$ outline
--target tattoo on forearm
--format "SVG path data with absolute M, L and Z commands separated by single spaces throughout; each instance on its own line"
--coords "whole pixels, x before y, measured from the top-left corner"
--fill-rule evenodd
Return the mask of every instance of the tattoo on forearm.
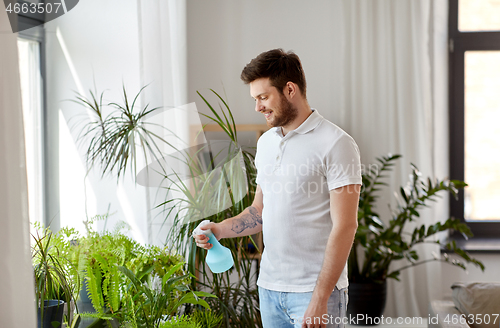
M 234 220 L 231 228 L 235 233 L 239 234 L 243 232 L 245 230 L 249 228 L 253 228 L 257 226 L 258 224 L 262 224 L 262 218 L 260 214 L 258 213 L 257 209 L 250 205 L 249 209 L 249 213 L 245 214 L 240 218 Z

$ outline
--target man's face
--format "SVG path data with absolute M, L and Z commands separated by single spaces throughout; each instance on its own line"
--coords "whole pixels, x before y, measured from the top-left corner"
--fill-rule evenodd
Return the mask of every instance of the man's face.
M 250 83 L 250 90 L 251 96 L 255 99 L 256 103 L 255 111 L 262 113 L 265 117 L 268 125 L 270 127 L 286 126 L 292 122 L 298 115 L 298 110 L 285 96 L 282 91 L 278 91 L 275 87 L 271 86 L 269 78 L 261 78 Z

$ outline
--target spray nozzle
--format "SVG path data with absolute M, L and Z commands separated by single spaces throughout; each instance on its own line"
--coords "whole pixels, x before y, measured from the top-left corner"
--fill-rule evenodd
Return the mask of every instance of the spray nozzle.
M 193 236 L 196 235 L 204 235 L 208 237 L 212 234 L 211 229 L 202 230 L 201 227 L 202 227 L 207 224 L 210 223 L 210 220 L 203 220 L 193 231 Z

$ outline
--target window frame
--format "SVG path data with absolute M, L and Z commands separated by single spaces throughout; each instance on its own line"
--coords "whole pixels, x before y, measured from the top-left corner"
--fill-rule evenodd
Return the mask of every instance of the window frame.
M 44 25 L 45 15 L 36 13 L 21 13 L 18 14 L 18 22 L 19 26 L 25 26 L 28 28 L 18 32 L 18 38 L 21 38 L 39 42 L 40 46 L 40 65 L 42 101 L 40 117 L 41 119 L 41 143 L 42 147 L 41 152 L 41 166 L 42 175 L 41 179 L 42 189 L 42 195 L 41 195 L 43 206 L 41 222 L 46 226 L 49 226 L 46 202 L 48 193 L 46 180 L 47 174 L 46 166 L 47 156 L 47 149 L 46 136 L 47 126 L 46 111 L 47 107 L 46 70 L 46 42 Z M 21 0 L 16 1 L 21 4 L 28 2 Z M 44 0 L 39 0 L 39 3 L 44 3 Z
M 465 173 L 465 67 L 465 51 L 500 51 L 500 31 L 472 31 L 463 32 L 458 29 L 459 11 L 459 0 L 449 0 L 449 108 L 449 138 L 450 142 L 449 155 L 450 161 L 449 166 L 451 179 L 464 181 Z M 476 237 L 490 238 L 494 237 L 499 239 L 500 231 L 500 217 L 498 221 L 486 222 L 475 222 L 465 221 L 464 214 L 464 191 L 460 190 L 458 196 L 458 201 L 450 197 L 449 207 L 451 216 L 459 219 L 463 222 L 467 224 Z
M 18 17 L 18 24 L 20 28 L 22 26 L 30 29 L 33 29 L 33 27 L 40 26 L 43 30 L 43 25 L 45 21 L 45 14 L 39 13 L 30 13 L 29 11 L 26 13 L 19 12 Z M 21 0 L 17 0 L 17 4 L 18 2 L 22 7 L 22 4 L 30 4 L 32 3 L 27 1 Z M 39 0 L 40 5 L 41 4 L 45 4 L 45 0 Z M 19 35 L 23 35 L 23 33 L 27 30 L 19 32 Z M 27 34 L 33 34 L 31 33 L 28 30 Z

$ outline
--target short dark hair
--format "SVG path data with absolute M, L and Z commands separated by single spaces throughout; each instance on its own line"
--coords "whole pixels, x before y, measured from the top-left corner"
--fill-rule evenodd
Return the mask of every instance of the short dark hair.
M 303 96 L 306 97 L 306 84 L 305 75 L 299 57 L 292 51 L 285 52 L 282 48 L 267 51 L 260 54 L 244 67 L 241 74 L 241 78 L 246 85 L 260 78 L 269 78 L 272 86 L 276 87 L 281 93 L 289 81 L 297 84 Z

